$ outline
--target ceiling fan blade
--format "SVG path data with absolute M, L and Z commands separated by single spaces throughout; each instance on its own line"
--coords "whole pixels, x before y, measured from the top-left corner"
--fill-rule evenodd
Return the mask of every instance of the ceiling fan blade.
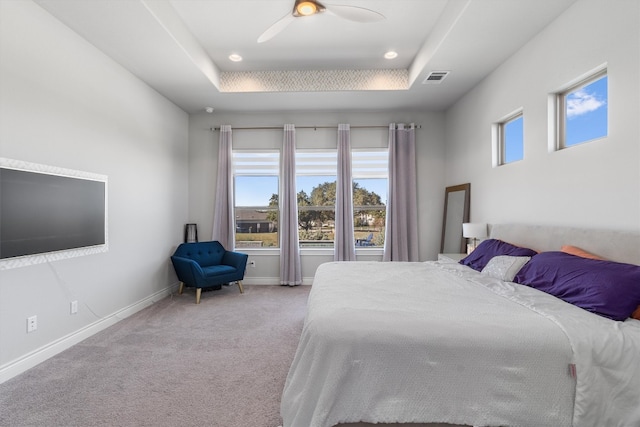
M 262 43 L 268 41 L 282 31 L 295 17 L 290 13 L 289 13 L 277 21 L 264 32 L 257 40 L 258 43 Z
M 345 5 L 326 5 L 325 3 L 326 11 L 345 19 L 352 21 L 364 23 L 380 21 L 385 19 L 385 16 L 375 11 L 360 7 Z

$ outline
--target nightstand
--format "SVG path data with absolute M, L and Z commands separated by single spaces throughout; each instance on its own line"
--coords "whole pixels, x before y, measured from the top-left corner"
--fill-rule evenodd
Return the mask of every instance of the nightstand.
M 447 253 L 441 254 L 443 253 L 439 254 L 438 255 L 438 261 L 457 263 L 462 259 L 466 257 L 467 255 L 468 254 L 460 253 Z

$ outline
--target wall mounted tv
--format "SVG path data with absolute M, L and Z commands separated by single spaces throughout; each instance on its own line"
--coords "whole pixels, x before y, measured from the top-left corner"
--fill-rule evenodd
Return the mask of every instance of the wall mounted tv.
M 107 181 L 106 176 L 7 159 L 0 159 L 0 261 L 51 253 L 68 253 L 65 257 L 84 255 L 81 249 L 88 249 L 90 253 L 106 251 L 107 241 Z

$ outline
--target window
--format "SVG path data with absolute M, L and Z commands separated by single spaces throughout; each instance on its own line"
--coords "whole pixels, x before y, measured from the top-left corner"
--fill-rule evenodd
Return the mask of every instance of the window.
M 567 148 L 578 144 L 607 136 L 608 132 L 608 80 L 606 68 L 596 73 L 561 92 L 556 94 L 557 102 L 558 143 L 557 148 Z
M 496 148 L 494 154 L 494 166 L 503 165 L 524 159 L 524 151 L 523 114 L 521 110 L 508 116 L 499 122 L 494 124 L 494 145 Z
M 503 124 L 504 133 L 503 148 L 503 163 L 509 163 L 523 159 L 523 116 L 521 112 L 517 117 Z
M 254 248 L 279 247 L 278 223 L 279 171 L 279 161 L 280 153 L 276 151 L 233 151 L 234 207 L 236 248 Z
M 327 150 L 301 151 L 296 152 L 296 175 L 300 247 L 333 247 L 335 236 L 335 215 L 337 168 L 337 152 Z M 354 241 L 358 247 L 380 247 L 384 245 L 384 237 L 388 180 L 388 152 L 384 150 L 374 151 L 352 151 L 353 196 L 354 216 Z
M 337 152 L 325 150 L 302 150 L 296 152 L 296 183 L 298 206 L 298 223 L 300 247 L 333 247 L 334 243 L 337 164 Z
M 386 207 L 388 192 L 388 151 L 384 150 L 370 151 L 352 151 L 353 193 L 354 221 L 355 242 L 357 247 L 384 247 L 386 216 Z

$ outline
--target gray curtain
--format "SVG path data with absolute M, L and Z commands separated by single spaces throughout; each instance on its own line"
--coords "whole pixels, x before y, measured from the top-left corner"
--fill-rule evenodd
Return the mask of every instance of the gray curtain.
M 350 124 L 339 124 L 338 129 L 337 158 L 336 203 L 335 210 L 335 226 L 334 261 L 356 261 L 354 239 L 353 208 L 352 165 L 352 161 L 350 139 Z
M 298 228 L 298 220 L 295 163 L 295 128 L 293 124 L 286 124 L 284 128 L 284 136 L 282 156 L 280 212 L 280 236 L 280 284 L 291 286 L 300 285 L 302 281 Z
M 232 158 L 232 130 L 230 125 L 223 125 L 220 129 L 217 178 L 214 209 L 212 239 L 220 242 L 227 250 L 232 250 L 235 244 L 234 221 L 233 211 L 234 207 L 233 197 Z
M 389 128 L 389 187 L 388 202 L 386 212 L 386 228 L 383 261 L 419 261 L 418 244 L 418 234 L 415 153 L 415 127 L 412 123 L 409 129 L 405 129 L 404 123 L 396 125 L 392 123 Z

